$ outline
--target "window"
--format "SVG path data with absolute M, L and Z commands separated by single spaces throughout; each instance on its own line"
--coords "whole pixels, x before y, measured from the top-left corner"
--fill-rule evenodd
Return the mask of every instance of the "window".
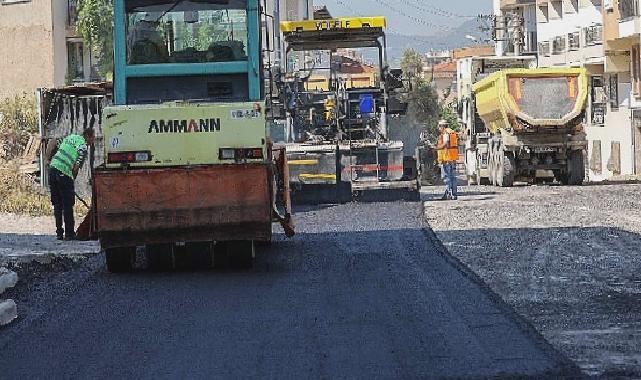
M 579 31 L 571 33 L 568 33 L 568 50 L 572 51 L 574 50 L 578 50 L 580 47 L 580 33 Z
M 554 0 L 550 2 L 551 8 L 549 18 L 552 19 L 561 19 L 563 16 L 563 1 L 559 0 Z
M 609 80 L 608 95 L 611 110 L 615 110 L 619 108 L 618 87 L 618 74 L 610 74 Z
M 127 4 L 127 64 L 222 62 L 247 60 L 247 22 L 245 1 L 231 1 L 224 5 L 219 2 L 201 2 L 182 0 L 161 5 L 147 5 L 145 0 L 134 0 Z
M 67 41 L 67 80 L 68 84 L 75 82 L 80 82 L 84 81 L 84 47 L 82 42 L 76 41 Z
M 537 32 L 535 31 L 530 31 L 526 33 L 526 47 L 525 52 L 532 53 L 536 53 L 537 49 Z
M 543 4 L 538 6 L 537 19 L 538 22 L 548 22 L 549 20 L 548 8 L 547 4 Z
M 566 45 L 566 41 L 565 37 L 561 36 L 559 36 L 554 38 L 553 42 L 552 53 L 555 55 L 561 54 L 561 53 L 565 52 Z
M 631 52 L 631 61 L 632 87 L 633 93 L 636 97 L 640 97 L 641 93 L 641 50 L 639 45 L 633 45 Z
M 543 42 L 539 42 L 538 47 L 539 45 L 539 55 L 544 56 L 549 56 L 550 54 L 550 46 L 549 41 L 545 41 Z
M 594 126 L 602 126 L 605 122 L 605 116 L 607 107 L 607 98 L 605 94 L 605 87 L 604 78 L 601 76 L 592 76 L 590 82 L 590 110 L 591 108 L 590 117 L 590 123 Z
M 75 26 L 77 22 L 77 1 L 79 0 L 67 0 L 67 25 L 70 26 Z
M 626 20 L 634 17 L 639 16 L 639 7 L 638 0 L 618 0 L 618 6 L 620 14 L 620 20 Z
M 587 27 L 583 29 L 585 38 L 585 45 L 590 46 L 600 44 L 603 42 L 603 25 L 592 25 L 594 26 Z

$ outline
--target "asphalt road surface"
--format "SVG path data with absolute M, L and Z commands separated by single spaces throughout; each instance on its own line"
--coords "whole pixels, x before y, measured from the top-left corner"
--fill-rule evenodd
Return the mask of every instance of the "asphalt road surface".
M 82 275 L 68 274 L 54 282 L 70 281 L 57 296 L 47 296 L 48 289 L 38 289 L 39 304 L 12 327 L 0 330 L 0 378 L 124 378 L 147 379 L 178 378 L 342 379 L 407 378 L 569 377 L 576 374 L 574 365 L 561 356 L 470 273 L 446 253 L 431 231 L 425 231 L 419 203 L 385 203 L 377 204 L 354 204 L 302 210 L 295 215 L 299 234 L 290 241 L 280 234 L 272 246 L 258 250 L 255 268 L 246 272 L 182 272 L 157 274 L 144 271 L 123 275 L 108 274 L 97 258 L 94 269 Z

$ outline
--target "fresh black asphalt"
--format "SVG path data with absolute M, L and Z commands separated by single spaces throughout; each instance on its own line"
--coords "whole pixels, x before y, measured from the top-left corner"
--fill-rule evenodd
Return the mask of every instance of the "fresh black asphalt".
M 143 270 L 130 274 L 109 274 L 101 264 L 90 273 L 74 280 L 61 297 L 41 297 L 43 304 L 16 324 L 0 330 L 0 378 L 15 379 L 99 378 L 164 379 L 402 379 L 520 377 L 547 378 L 571 377 L 573 367 L 468 271 L 446 253 L 431 231 L 425 230 L 420 203 L 398 202 L 392 203 L 353 204 L 302 209 L 294 215 L 298 233 L 291 241 L 279 233 L 271 246 L 258 249 L 255 268 L 245 272 L 220 271 L 153 273 Z

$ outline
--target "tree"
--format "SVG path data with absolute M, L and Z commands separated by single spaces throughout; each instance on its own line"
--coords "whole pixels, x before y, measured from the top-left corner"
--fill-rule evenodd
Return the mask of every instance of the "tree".
M 111 0 L 79 0 L 78 7 L 78 17 L 76 29 L 77 31 L 89 45 L 91 52 L 98 57 L 98 62 L 97 66 L 99 74 L 106 79 L 110 79 L 113 75 L 113 9 Z
M 443 119 L 447 121 L 450 128 L 457 131 L 461 129 L 458 123 L 458 117 L 456 113 L 450 105 L 442 103 L 439 106 L 440 119 Z
M 417 122 L 424 125 L 424 130 L 430 140 L 435 140 L 438 135 L 437 124 L 438 117 L 441 112 L 438 101 L 438 95 L 432 84 L 420 78 L 417 78 L 415 84 L 408 94 L 408 115 Z
M 423 67 L 423 63 L 421 55 L 417 51 L 411 48 L 405 50 L 403 57 L 401 61 L 401 68 L 404 74 L 409 78 L 417 78 L 422 71 Z

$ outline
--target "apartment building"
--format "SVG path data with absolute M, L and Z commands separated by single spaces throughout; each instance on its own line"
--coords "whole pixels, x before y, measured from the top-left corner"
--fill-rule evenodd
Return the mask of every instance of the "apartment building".
M 497 30 L 495 36 L 498 40 L 495 47 L 497 56 L 520 54 L 517 55 L 535 55 L 537 51 L 538 36 L 536 10 L 536 0 L 494 0 L 493 4 Z M 518 47 L 514 45 L 516 40 L 522 40 L 522 45 Z M 521 36 L 514 35 L 522 32 Z
M 91 59 L 89 49 L 75 33 L 76 9 L 76 0 L 0 0 L 0 35 L 7 36 L 0 45 L 0 99 L 24 92 L 31 93 L 40 87 L 54 87 L 72 83 L 88 81 L 91 75 Z
M 603 82 L 600 87 L 594 86 L 605 100 L 605 121 L 603 129 L 590 129 L 590 173 L 594 179 L 604 179 L 621 175 L 641 175 L 641 65 L 640 0 L 603 0 L 603 32 L 605 61 Z
M 607 100 L 603 88 L 605 82 L 604 69 L 605 60 L 603 42 L 603 17 L 601 0 L 537 0 L 536 7 L 538 38 L 538 61 L 539 67 L 565 66 L 586 68 L 590 76 L 590 94 L 586 110 L 585 125 L 587 137 L 589 141 L 588 160 L 591 164 L 588 176 L 590 180 L 603 179 L 602 173 L 592 170 L 602 164 L 598 158 L 591 159 L 599 150 L 598 145 L 606 126 Z

